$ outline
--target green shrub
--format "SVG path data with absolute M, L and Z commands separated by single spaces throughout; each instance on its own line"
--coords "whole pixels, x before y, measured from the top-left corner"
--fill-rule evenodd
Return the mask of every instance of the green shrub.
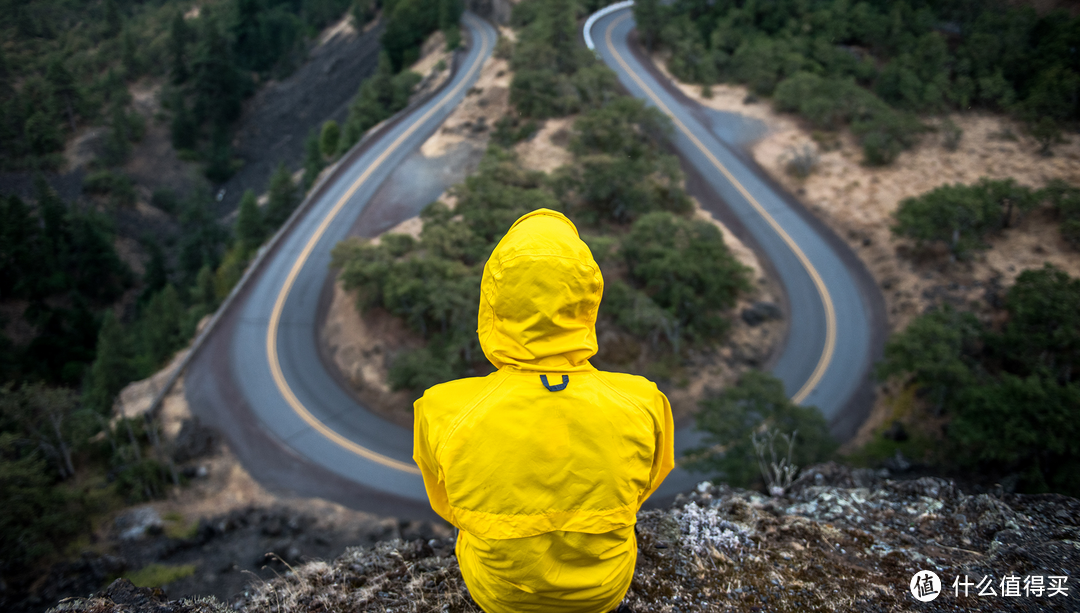
M 685 213 L 692 209 L 692 204 L 681 188 L 682 175 L 675 157 L 660 152 L 659 142 L 671 134 L 671 121 L 654 109 L 645 106 L 641 101 L 622 96 L 603 107 L 584 113 L 574 124 L 570 147 L 575 156 L 575 163 L 560 170 L 555 182 L 564 199 L 572 203 L 572 208 L 587 223 L 611 222 L 628 223 L 649 212 L 658 210 Z
M 941 309 L 930 311 L 915 319 L 901 332 L 894 334 L 886 343 L 883 361 L 877 365 L 877 377 L 883 380 L 891 376 L 905 374 L 925 391 L 931 404 L 938 410 L 950 405 L 962 389 L 974 381 L 974 367 L 981 348 L 982 326 L 970 313 L 958 312 L 947 305 Z
M 516 114 L 508 114 L 496 121 L 492 135 L 492 141 L 500 146 L 508 148 L 519 142 L 526 140 L 536 133 L 540 126 L 533 120 L 522 121 Z
M 714 225 L 698 219 L 684 219 L 667 212 L 655 212 L 644 216 L 634 223 L 621 247 L 631 278 L 659 306 L 672 315 L 677 329 L 671 334 L 675 338 L 683 337 L 692 341 L 717 339 L 726 332 L 728 323 L 721 313 L 733 306 L 739 292 L 749 290 L 749 271 L 735 259 L 726 248 L 720 230 Z
M 540 119 L 562 116 L 602 105 L 612 98 L 617 87 L 614 73 L 598 62 L 593 54 L 576 44 L 577 36 L 574 5 L 566 0 L 535 0 L 524 4 L 529 8 L 514 8 L 521 25 L 511 59 L 514 75 L 510 88 L 510 101 L 522 117 Z
M 133 182 L 129 177 L 117 171 L 107 170 L 99 170 L 88 175 L 84 182 L 83 189 L 86 193 L 108 195 L 112 204 L 119 207 L 131 207 L 135 205 L 136 195 Z
M 757 457 L 751 439 L 752 434 L 767 428 L 786 434 L 796 433 L 792 463 L 801 468 L 826 460 L 835 452 L 836 445 L 831 436 L 824 418 L 817 408 L 795 405 L 786 396 L 783 383 L 771 375 L 758 371 L 749 371 L 734 385 L 723 390 L 718 394 L 708 396 L 699 403 L 700 409 L 696 416 L 696 429 L 705 433 L 704 446 L 688 451 L 684 457 L 690 461 L 683 465 L 690 470 L 713 473 L 726 482 L 735 486 L 748 487 L 760 478 Z
M 319 142 L 320 150 L 324 158 L 334 158 L 338 152 L 341 133 L 340 127 L 335 120 L 329 120 L 323 123 Z
M 970 186 L 958 185 L 944 185 L 920 196 L 906 199 L 901 202 L 894 215 L 897 223 L 892 229 L 894 234 L 914 239 L 920 245 L 932 242 L 942 242 L 947 244 L 953 257 L 964 258 L 973 250 L 985 248 L 984 240 L 987 235 L 1012 225 L 1014 218 L 1032 209 L 1039 201 L 1038 194 L 1010 179 L 995 181 L 983 179 L 978 184 Z
M 886 344 L 884 361 L 878 369 L 879 377 L 908 376 L 938 413 L 948 415 L 948 456 L 954 465 L 996 475 L 1011 474 L 1019 478 L 1020 490 L 1032 492 L 1057 491 L 1072 495 L 1080 491 L 1076 470 L 1080 465 L 1080 430 L 1072 414 L 1080 403 L 1080 385 L 1074 373 L 1080 368 L 1080 314 L 1074 306 L 1080 301 L 1080 281 L 1047 264 L 1043 269 L 1023 271 L 1006 294 L 1005 305 L 1008 316 L 999 332 L 978 322 L 972 315 L 947 308 L 931 311 L 913 320 L 906 329 L 896 334 Z

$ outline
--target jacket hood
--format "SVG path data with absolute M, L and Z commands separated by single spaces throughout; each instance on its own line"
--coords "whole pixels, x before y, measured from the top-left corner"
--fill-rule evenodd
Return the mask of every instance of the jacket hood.
M 479 342 L 488 360 L 497 368 L 509 367 L 546 372 L 567 372 L 593 369 L 587 360 L 598 351 L 595 323 L 603 289 L 602 274 L 587 245 L 581 240 L 573 223 L 561 213 L 547 209 L 538 209 L 519 218 L 494 249 L 484 268 L 482 279 L 478 321 Z

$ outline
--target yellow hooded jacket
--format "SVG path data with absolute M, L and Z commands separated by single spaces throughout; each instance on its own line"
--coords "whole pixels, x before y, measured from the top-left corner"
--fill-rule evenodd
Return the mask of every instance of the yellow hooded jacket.
M 414 453 L 433 509 L 460 530 L 456 549 L 461 571 L 473 598 L 488 613 L 554 612 L 605 613 L 618 606 L 630 584 L 636 560 L 635 520 L 637 511 L 673 468 L 673 426 L 669 402 L 655 385 L 642 377 L 597 371 L 587 360 L 597 352 L 595 322 L 603 288 L 601 272 L 572 222 L 560 213 L 541 208 L 518 219 L 494 250 L 483 271 L 478 322 L 479 341 L 486 356 L 499 370 L 485 377 L 463 379 L 432 387 L 415 404 Z

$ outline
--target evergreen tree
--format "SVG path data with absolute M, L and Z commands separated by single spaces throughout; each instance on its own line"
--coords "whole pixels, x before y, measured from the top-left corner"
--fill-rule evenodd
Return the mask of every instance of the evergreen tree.
M 225 300 L 242 276 L 247 264 L 247 255 L 238 247 L 230 250 L 226 253 L 214 276 L 215 297 L 219 303 Z
M 191 37 L 191 31 L 182 13 L 178 9 L 173 16 L 170 28 L 169 48 L 171 60 L 171 76 L 173 84 L 180 85 L 187 81 L 189 74 L 187 63 L 187 46 Z
M 106 37 L 111 38 L 121 33 L 123 22 L 117 0 L 105 0 L 104 4 L 105 12 L 105 29 L 104 33 Z
M 76 210 L 69 211 L 66 221 L 69 252 L 66 268 L 70 288 L 87 298 L 103 305 L 116 300 L 133 281 L 130 269 L 119 257 L 113 245 L 113 233 L 106 217 L 92 210 L 82 211 Z
M 325 166 L 320 147 L 319 135 L 313 128 L 309 133 L 305 143 L 305 152 L 303 181 L 305 191 L 310 189 L 314 185 L 315 181 L 319 174 Z M 278 214 L 268 212 L 268 222 L 271 226 L 276 227 L 276 225 L 269 221 L 272 217 L 276 219 Z
M 663 9 L 659 0 L 636 0 L 633 9 L 634 16 L 638 31 L 646 48 L 651 51 L 659 40 L 660 30 L 665 21 L 661 14 Z
M 130 352 L 123 328 L 113 312 L 110 310 L 105 313 L 97 341 L 97 354 L 91 367 L 88 389 L 83 399 L 85 406 L 106 417 L 110 414 L 115 396 L 132 378 L 130 359 Z
M 182 229 L 179 250 L 179 264 L 183 279 L 190 283 L 203 267 L 208 265 L 212 268 L 216 266 L 219 260 L 222 247 L 229 235 L 228 229 L 221 226 L 210 211 L 210 195 L 202 192 L 193 195 L 187 202 L 181 214 Z
M 0 516 L 0 549 L 4 554 L 0 559 L 0 573 L 7 576 L 11 573 L 22 572 L 39 559 L 60 550 L 74 537 L 86 527 L 86 510 L 82 508 L 77 499 L 62 488 L 54 487 L 55 477 L 49 474 L 44 461 L 37 450 L 28 445 L 21 435 L 10 432 L 0 432 L 0 500 L 4 500 L 5 510 Z
M 207 161 L 204 171 L 205 176 L 215 183 L 224 183 L 234 174 L 235 170 L 232 161 L 232 151 L 227 127 L 223 124 L 215 124 Z
M 0 297 L 7 298 L 27 295 L 35 286 L 40 273 L 40 262 L 37 255 L 40 241 L 38 221 L 32 215 L 30 210 L 22 200 L 15 195 L 8 198 L 0 198 L 0 205 L 4 206 L 0 212 Z
M 82 100 L 81 95 L 72 76 L 59 58 L 54 58 L 47 68 L 46 77 L 53 90 L 53 94 L 62 105 L 72 133 L 76 128 L 75 118 L 76 110 L 81 106 Z
M 176 289 L 170 284 L 152 297 L 140 314 L 139 326 L 140 362 L 136 376 L 148 376 L 161 367 L 182 344 L 181 329 L 182 307 Z
M 53 117 L 48 113 L 41 110 L 31 111 L 25 122 L 23 129 L 26 141 L 32 153 L 39 155 L 44 155 L 62 148 L 63 141 Z
M 296 187 L 288 170 L 283 163 L 279 163 L 278 168 L 270 179 L 268 202 L 265 214 L 264 227 L 269 231 L 276 231 L 289 217 L 299 202 Z M 310 171 L 314 176 L 321 170 L 321 166 L 312 173 L 309 159 L 305 166 L 305 184 Z M 310 143 L 315 142 L 317 151 L 317 140 L 313 141 L 311 137 L 315 134 L 312 132 L 308 140 L 309 156 L 311 151 Z
M 37 196 L 37 211 L 42 224 L 39 275 L 35 288 L 38 295 L 64 291 L 70 286 L 66 273 L 69 255 L 69 243 L 64 221 L 67 213 L 66 205 L 49 185 L 42 176 L 38 175 L 35 179 L 35 189 Z
M 238 242 L 238 248 L 245 256 L 256 250 L 263 240 L 264 232 L 261 214 L 254 191 L 249 189 L 245 191 L 241 199 L 235 227 L 235 235 Z
M 220 131 L 240 116 L 242 98 L 250 85 L 245 76 L 238 70 L 228 41 L 220 30 L 216 16 L 212 14 L 207 14 L 199 20 L 203 23 L 192 61 L 194 77 L 192 87 L 195 98 L 194 110 L 197 123 L 209 122 Z M 210 12 L 205 6 L 203 11 Z
M 335 120 L 329 120 L 323 123 L 320 138 L 320 151 L 324 158 L 333 158 L 338 152 L 341 133 L 339 126 Z
M 122 62 L 127 80 L 131 81 L 138 77 L 141 71 L 140 61 L 138 55 L 137 44 L 132 28 L 126 25 L 123 29 L 121 40 Z
M 122 106 L 114 103 L 110 116 L 109 130 L 103 153 L 103 160 L 107 166 L 119 166 L 125 163 L 130 153 L 129 132 L 128 119 Z
M 12 71 L 6 55 L 0 47 L 0 100 L 5 100 L 12 96 L 15 92 Z
M 195 282 L 195 286 L 193 290 L 193 296 L 196 304 L 200 305 L 207 311 L 213 311 L 218 306 L 214 281 L 214 274 L 209 265 L 204 265 L 198 272 Z
M 268 67 L 259 14 L 261 9 L 259 0 L 235 0 L 235 17 L 231 29 L 235 56 L 239 65 L 250 70 L 260 71 Z
M 178 91 L 172 103 L 173 115 L 170 127 L 170 131 L 173 147 L 179 150 L 190 150 L 196 147 L 198 136 L 198 127 L 192 114 L 187 106 L 184 96 Z
M 168 284 L 168 270 L 164 252 L 158 242 L 152 237 L 147 237 L 144 243 L 149 256 L 143 277 L 143 289 L 140 300 L 145 302 L 153 295 L 162 290 Z
M 460 3 L 456 0 L 439 0 L 439 29 L 443 32 L 446 42 L 446 48 L 451 51 L 457 49 L 461 43 L 461 36 L 459 24 L 461 12 Z

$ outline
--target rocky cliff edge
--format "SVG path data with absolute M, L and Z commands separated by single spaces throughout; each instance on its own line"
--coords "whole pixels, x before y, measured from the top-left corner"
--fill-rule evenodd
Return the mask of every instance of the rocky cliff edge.
M 1080 500 L 1058 495 L 965 495 L 952 482 L 930 477 L 896 482 L 880 472 L 826 464 L 808 468 L 783 497 L 767 498 L 757 493 L 704 483 L 666 509 L 641 512 L 638 525 L 639 558 L 634 579 L 624 605 L 634 612 L 768 611 L 1080 611 Z M 216 613 L 226 611 L 293 613 L 324 611 L 347 612 L 479 612 L 463 583 L 453 553 L 453 538 L 425 540 L 393 540 L 350 550 L 332 562 L 317 561 L 293 567 L 276 579 L 255 583 L 232 604 L 209 599 L 170 601 L 160 590 L 140 589 L 120 579 L 99 595 L 65 601 L 50 610 L 90 613 Z M 917 601 L 911 579 L 918 573 L 926 585 L 925 570 L 937 573 L 937 597 L 927 602 Z

